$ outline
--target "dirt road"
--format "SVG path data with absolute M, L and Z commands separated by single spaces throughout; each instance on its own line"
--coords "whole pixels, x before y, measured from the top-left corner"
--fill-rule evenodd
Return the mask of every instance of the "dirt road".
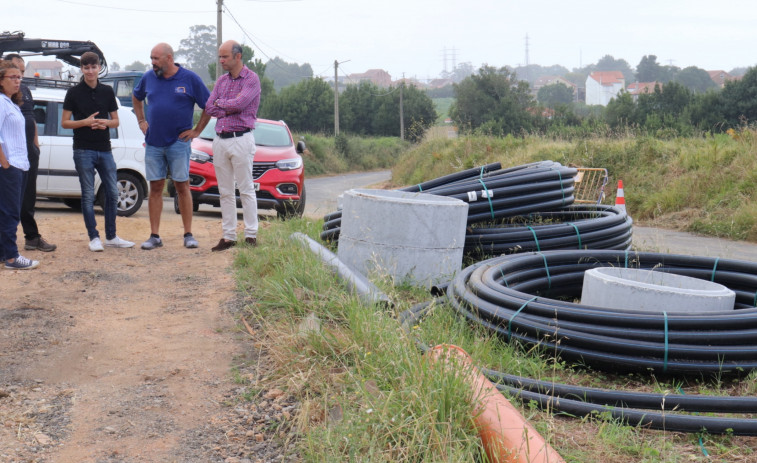
M 287 455 L 285 429 L 296 414 L 296 403 L 265 381 L 268 364 L 263 337 L 252 336 L 236 323 L 235 315 L 244 303 L 235 289 L 231 266 L 234 252 L 210 253 L 220 234 L 220 212 L 205 205 L 194 215 L 193 230 L 201 246 L 197 249 L 183 249 L 180 220 L 166 200 L 161 229 L 165 247 L 147 252 L 137 247 L 149 234 L 146 204 L 134 217 L 118 219 L 118 235 L 138 243 L 133 249 L 107 249 L 101 253 L 90 253 L 81 215 L 59 203 L 39 202 L 37 218 L 43 235 L 60 247 L 54 253 L 24 252 L 26 256 L 41 260 L 40 268 L 30 271 L 0 271 L 0 462 L 210 462 L 241 463 L 297 460 L 297 455 Z M 387 173 L 309 180 L 307 215 L 317 218 L 336 209 L 336 191 L 373 184 L 389 179 Z M 684 242 L 692 255 L 703 249 L 736 252 L 744 258 L 756 249 L 754 245 L 711 240 L 641 228 L 648 245 L 665 253 Z M 270 222 L 261 221 L 261 243 L 265 246 L 265 229 Z M 238 400 L 243 393 L 255 398 L 249 402 Z M 102 231 L 102 216 L 97 216 Z
M 266 360 L 263 339 L 253 338 L 244 327 L 237 326 L 235 314 L 244 303 L 235 289 L 231 266 L 234 251 L 213 254 L 210 249 L 220 237 L 220 209 L 204 205 L 194 214 L 193 231 L 201 246 L 197 249 L 183 249 L 180 217 L 169 200 L 164 201 L 161 229 L 164 247 L 153 251 L 140 250 L 138 245 L 150 235 L 146 203 L 133 217 L 117 219 L 118 235 L 138 244 L 133 248 L 90 252 L 82 215 L 58 202 L 37 201 L 37 218 L 42 235 L 59 246 L 56 252 L 22 251 L 24 255 L 41 261 L 40 268 L 30 271 L 1 271 L 0 278 L 0 462 L 227 462 L 286 461 L 282 446 L 286 439 L 277 430 L 293 417 L 295 405 L 287 397 L 265 383 Z M 371 185 L 389 178 L 389 171 L 307 180 L 308 196 L 306 215 L 316 219 L 336 209 L 336 194 L 348 188 Z M 246 387 L 259 392 L 252 402 L 237 401 Z M 262 219 L 260 237 L 263 246 L 268 222 Z M 98 225 L 103 234 L 102 215 L 97 212 Z M 232 365 L 238 376 L 232 381 Z
M 266 421 L 254 403 L 234 404 L 240 385 L 231 380 L 230 367 L 258 354 L 254 339 L 235 325 L 234 313 L 241 305 L 230 269 L 234 252 L 210 253 L 220 234 L 220 214 L 210 209 L 197 212 L 192 229 L 201 246 L 197 250 L 182 247 L 181 222 L 167 201 L 160 232 L 166 245 L 154 251 L 139 250 L 139 243 L 150 236 L 146 205 L 131 218 L 117 218 L 118 235 L 138 243 L 134 248 L 89 252 L 82 216 L 59 203 L 39 202 L 37 217 L 42 235 L 59 246 L 55 252 L 21 251 L 25 255 L 42 261 L 40 268 L 30 271 L 4 271 L 0 276 L 0 400 L 0 461 L 93 462 L 197 462 L 228 461 L 257 447 L 260 461 L 275 461 L 274 456 L 282 453 L 270 422 L 285 410 L 285 397 L 276 397 L 281 403 Z M 102 215 L 97 217 L 102 233 Z

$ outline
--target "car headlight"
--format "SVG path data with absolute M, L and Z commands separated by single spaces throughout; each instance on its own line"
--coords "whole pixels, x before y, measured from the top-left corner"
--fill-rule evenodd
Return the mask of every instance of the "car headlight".
M 211 156 L 204 152 L 199 150 L 193 149 L 192 148 L 190 156 L 190 160 L 193 161 L 200 163 L 205 163 L 212 160 Z
M 277 161 L 275 164 L 278 169 L 283 171 L 294 170 L 298 169 L 302 167 L 303 163 L 302 159 L 298 157 L 299 158 L 286 159 Z

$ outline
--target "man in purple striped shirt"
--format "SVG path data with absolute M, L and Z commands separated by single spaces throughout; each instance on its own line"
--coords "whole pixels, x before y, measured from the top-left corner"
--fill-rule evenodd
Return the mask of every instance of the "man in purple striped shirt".
M 228 72 L 219 77 L 205 106 L 206 113 L 218 119 L 215 128 L 217 135 L 213 142 L 213 162 L 219 188 L 223 235 L 218 244 L 210 249 L 215 252 L 226 250 L 236 245 L 237 235 L 236 231 L 237 219 L 235 189 L 235 180 L 240 196 L 243 211 L 245 243 L 255 247 L 257 243 L 258 220 L 257 213 L 257 203 L 252 174 L 252 163 L 256 148 L 252 130 L 255 126 L 260 99 L 261 87 L 258 75 L 245 66 L 242 60 L 242 46 L 234 41 L 226 41 L 219 49 L 219 58 L 222 68 Z

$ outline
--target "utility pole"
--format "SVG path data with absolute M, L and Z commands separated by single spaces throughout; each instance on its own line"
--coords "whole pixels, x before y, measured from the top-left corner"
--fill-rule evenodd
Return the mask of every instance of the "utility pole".
M 335 92 L 334 103 L 334 131 L 336 137 L 339 133 L 339 109 L 338 98 L 339 94 L 338 85 L 338 62 L 336 59 L 334 62 L 334 88 Z
M 402 83 L 400 87 L 400 95 L 399 104 L 400 118 L 401 140 L 405 140 L 404 131 L 404 122 L 403 99 L 403 91 L 405 84 L 404 72 L 403 77 Z
M 220 49 L 222 42 L 222 18 L 223 0 L 217 0 L 217 50 Z M 219 58 L 216 55 L 216 81 L 221 75 L 222 70 Z

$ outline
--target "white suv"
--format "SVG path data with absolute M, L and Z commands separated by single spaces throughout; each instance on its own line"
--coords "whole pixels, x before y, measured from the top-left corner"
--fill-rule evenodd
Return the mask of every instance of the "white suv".
M 66 89 L 35 86 L 33 82 L 29 82 L 35 105 L 34 110 L 40 144 L 40 159 L 37 183 L 37 196 L 63 200 L 66 205 L 75 208 L 81 208 L 81 189 L 73 158 L 73 130 L 62 128 L 60 124 Z M 112 151 L 117 167 L 117 179 L 119 195 L 118 204 L 118 216 L 129 216 L 138 211 L 143 203 L 148 186 L 145 177 L 145 158 L 144 136 L 138 126 L 137 120 L 131 108 L 119 106 L 118 112 L 120 124 L 118 128 L 110 130 Z M 96 204 L 101 204 L 104 197 L 100 179 L 95 176 Z

